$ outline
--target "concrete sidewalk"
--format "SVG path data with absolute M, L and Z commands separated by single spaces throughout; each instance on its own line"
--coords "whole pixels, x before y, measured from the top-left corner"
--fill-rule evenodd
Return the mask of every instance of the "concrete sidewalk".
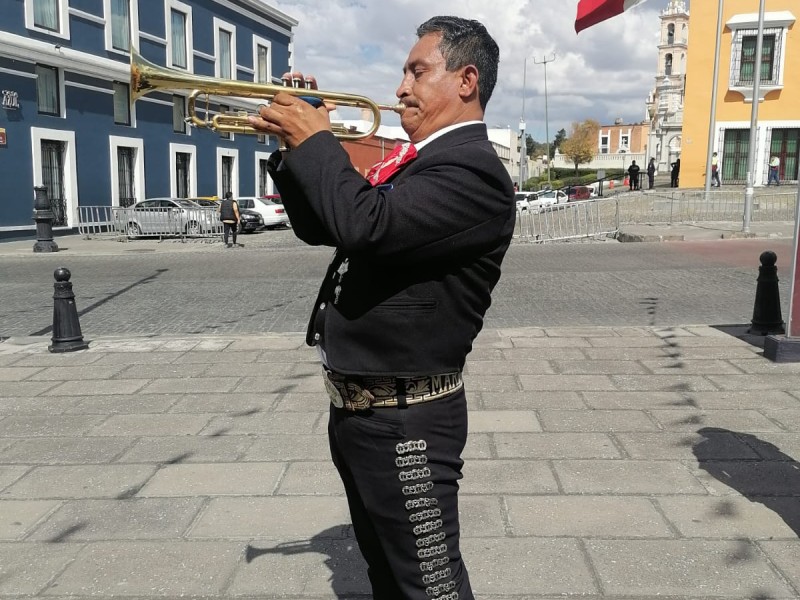
M 800 598 L 800 432 L 800 364 L 774 364 L 762 357 L 760 348 L 737 336 L 741 331 L 687 325 L 679 328 L 611 328 L 486 330 L 479 337 L 465 376 L 470 404 L 470 435 L 462 484 L 463 549 L 478 598 L 485 600 L 571 597 L 633 599 Z M 45 338 L 12 338 L 0 344 L 0 596 L 18 598 L 293 598 L 299 600 L 370 597 L 363 566 L 352 536 L 344 493 L 328 457 L 325 429 L 327 407 L 315 351 L 304 346 L 301 334 L 276 335 L 115 338 L 92 338 L 89 350 L 67 354 L 49 354 Z

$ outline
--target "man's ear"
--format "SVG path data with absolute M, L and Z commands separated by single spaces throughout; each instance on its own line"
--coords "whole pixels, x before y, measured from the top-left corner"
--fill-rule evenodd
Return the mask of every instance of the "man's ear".
M 473 65 L 468 65 L 463 68 L 459 90 L 459 95 L 463 98 L 468 98 L 473 95 L 477 96 L 478 92 L 478 82 L 479 76 L 477 68 Z

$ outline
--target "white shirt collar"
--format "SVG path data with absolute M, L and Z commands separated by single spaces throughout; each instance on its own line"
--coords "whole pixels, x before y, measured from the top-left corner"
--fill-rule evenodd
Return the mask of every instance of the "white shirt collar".
M 447 126 L 439 130 L 420 142 L 413 144 L 417 151 L 421 150 L 426 145 L 445 134 L 458 128 L 470 125 L 478 124 L 482 124 L 484 121 L 474 120 L 472 121 L 462 122 Z

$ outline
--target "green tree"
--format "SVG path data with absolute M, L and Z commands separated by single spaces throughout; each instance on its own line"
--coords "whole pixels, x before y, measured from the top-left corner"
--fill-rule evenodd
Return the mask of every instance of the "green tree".
M 574 163 L 576 175 L 577 174 L 579 165 L 591 161 L 596 152 L 597 146 L 597 136 L 600 126 L 598 122 L 592 119 L 588 119 L 582 122 L 573 122 L 571 135 L 561 143 L 561 153 L 568 157 Z
M 550 146 L 550 159 L 554 158 L 556 150 L 561 148 L 561 145 L 567 137 L 566 130 L 562 128 L 557 132 L 552 144 Z

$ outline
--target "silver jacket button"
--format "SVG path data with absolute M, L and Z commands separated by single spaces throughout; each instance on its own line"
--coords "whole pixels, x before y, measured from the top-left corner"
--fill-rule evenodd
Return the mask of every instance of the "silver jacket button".
M 314 339 L 315 341 L 319 341 L 321 338 L 320 334 L 319 333 L 315 333 L 314 335 Z

